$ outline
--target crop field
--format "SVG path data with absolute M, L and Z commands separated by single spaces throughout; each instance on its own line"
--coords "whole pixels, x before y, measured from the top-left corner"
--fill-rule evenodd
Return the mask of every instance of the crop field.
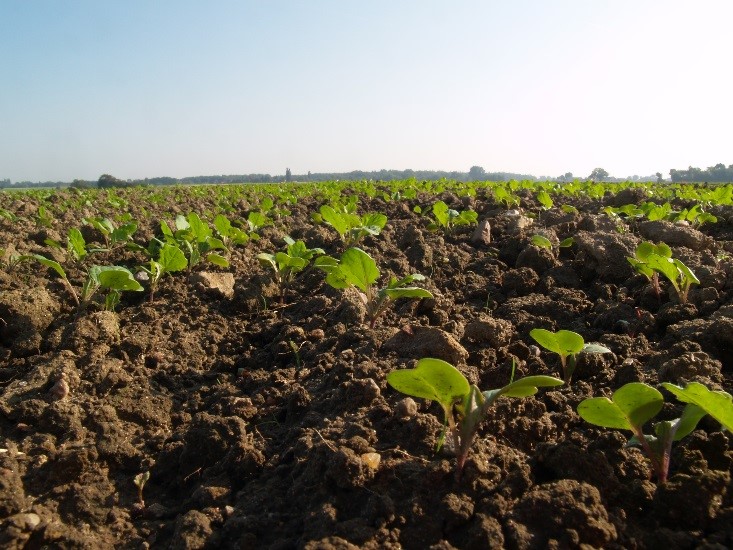
M 733 452 L 731 448 L 733 372 L 733 185 L 410 181 L 47 190 L 0 193 L 0 548 L 307 548 L 482 549 L 489 548 L 733 548 Z

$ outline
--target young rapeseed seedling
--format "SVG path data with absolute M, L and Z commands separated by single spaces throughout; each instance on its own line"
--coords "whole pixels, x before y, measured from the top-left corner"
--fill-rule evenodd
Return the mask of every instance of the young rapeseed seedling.
M 429 230 L 434 231 L 441 229 L 446 234 L 451 233 L 455 226 L 476 224 L 478 217 L 478 213 L 472 210 L 457 211 L 448 207 L 446 203 L 442 201 L 437 201 L 432 208 L 432 213 L 434 221 L 427 226 Z
M 424 289 L 410 285 L 415 281 L 424 280 L 424 276 L 417 273 L 398 279 L 391 277 L 386 287 L 379 289 L 375 285 L 380 276 L 380 272 L 374 260 L 365 252 L 358 248 L 349 248 L 342 255 L 340 259 L 336 259 L 329 256 L 321 256 L 315 260 L 314 266 L 322 270 L 327 274 L 326 279 L 327 284 L 338 289 L 357 288 L 366 307 L 370 327 L 374 327 L 377 319 L 394 301 L 400 298 L 432 298 L 433 294 Z
M 640 445 L 644 453 L 650 461 L 655 474 L 660 484 L 667 481 L 672 442 L 680 440 L 693 431 L 702 417 L 708 414 L 720 422 L 727 431 L 733 429 L 733 402 L 731 396 L 724 392 L 711 391 L 701 384 L 693 382 L 682 388 L 669 383 L 662 383 L 663 387 L 673 393 L 681 401 L 687 403 L 680 418 L 670 421 L 662 421 L 654 424 L 654 435 L 643 434 L 643 426 L 660 412 L 664 404 L 663 396 L 658 390 L 644 383 L 633 382 L 623 386 L 613 393 L 612 398 L 600 397 L 586 399 L 578 405 L 577 412 L 586 421 L 598 426 L 632 431 L 633 436 L 629 441 L 629 445 Z
M 456 477 L 460 478 L 461 473 L 469 454 L 471 445 L 480 424 L 487 416 L 490 408 L 499 397 L 525 397 L 535 394 L 539 387 L 550 387 L 562 385 L 562 380 L 548 376 L 529 376 L 512 382 L 501 388 L 481 392 L 476 386 L 470 385 L 467 379 L 455 367 L 440 359 L 426 358 L 419 360 L 415 368 L 392 371 L 387 377 L 387 382 L 396 390 L 411 396 L 437 401 L 444 410 L 444 429 L 439 438 L 437 451 L 441 447 L 447 432 L 452 436 L 457 455 Z
M 316 255 L 324 254 L 324 250 L 320 248 L 309 249 L 303 241 L 295 241 L 287 235 L 284 239 L 287 245 L 286 252 L 278 252 L 274 254 L 268 253 L 261 253 L 257 255 L 257 258 L 263 266 L 273 268 L 275 281 L 279 285 L 281 293 L 281 303 L 284 303 L 285 295 L 288 288 L 298 273 L 302 272 Z
M 611 353 L 611 350 L 603 346 L 596 344 L 586 344 L 580 334 L 570 331 L 564 330 L 560 330 L 554 333 L 544 329 L 534 329 L 530 332 L 530 336 L 538 343 L 547 350 L 555 353 L 559 356 L 564 376 L 565 383 L 569 384 L 576 367 L 577 357 L 578 353 Z

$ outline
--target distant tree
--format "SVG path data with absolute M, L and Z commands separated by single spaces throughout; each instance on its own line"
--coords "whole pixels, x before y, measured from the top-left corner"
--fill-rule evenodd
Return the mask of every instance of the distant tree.
M 292 174 L 290 168 L 286 168 L 285 181 L 288 182 L 292 181 Z
M 690 166 L 688 169 L 670 169 L 670 175 L 673 182 L 733 182 L 733 165 L 730 165 L 726 168 L 724 164 L 720 163 L 704 170 L 699 168 Z
M 97 184 L 98 188 L 124 187 L 127 187 L 135 185 L 134 182 L 121 180 L 111 175 L 107 174 L 104 174 L 99 177 Z
M 594 181 L 601 181 L 609 176 L 609 173 L 605 169 L 601 168 L 594 168 L 590 175 L 589 175 L 588 179 Z
M 92 181 L 90 181 L 79 179 L 74 179 L 70 184 L 69 186 L 73 188 L 79 188 L 83 189 L 87 188 L 91 188 L 95 187 L 96 183 Z
M 566 181 L 570 181 L 573 179 L 573 175 L 572 172 L 568 172 L 564 174 L 564 177 Z
M 656 172 L 655 175 L 657 179 L 657 183 L 663 183 L 663 176 L 661 172 Z
M 469 180 L 474 181 L 485 179 L 486 175 L 485 169 L 480 166 L 472 166 L 469 171 Z

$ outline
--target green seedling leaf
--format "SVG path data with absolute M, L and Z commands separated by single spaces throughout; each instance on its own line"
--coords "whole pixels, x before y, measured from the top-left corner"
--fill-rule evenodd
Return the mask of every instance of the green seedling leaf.
M 381 213 L 369 213 L 364 215 L 361 221 L 361 227 L 371 235 L 378 235 L 385 226 L 388 220 L 387 216 Z
M 343 239 L 349 230 L 349 226 L 343 215 L 339 213 L 330 205 L 324 205 L 318 210 L 324 222 L 332 226 Z
M 71 257 L 76 261 L 81 261 L 87 256 L 86 243 L 82 234 L 78 228 L 72 228 L 68 230 L 67 243 L 67 249 Z
M 655 253 L 651 253 L 646 259 L 647 264 L 654 270 L 657 271 L 666 277 L 673 285 L 677 286 L 678 270 L 671 258 L 661 256 Z
M 531 337 L 544 348 L 561 356 L 573 355 L 582 351 L 585 344 L 582 336 L 574 332 L 565 330 L 560 330 L 554 333 L 544 329 L 533 329 L 530 333 Z
M 221 236 L 226 237 L 230 237 L 230 232 L 232 228 L 231 222 L 222 214 L 217 214 L 214 220 L 214 226 L 217 231 Z
M 674 429 L 673 440 L 678 441 L 692 433 L 701 419 L 707 414 L 707 411 L 697 405 L 689 404 L 684 407 L 682 416 L 674 422 Z
M 142 285 L 135 279 L 133 274 L 127 268 L 120 266 L 96 266 L 97 270 L 95 277 L 100 287 L 118 291 L 143 291 Z
M 470 385 L 464 375 L 453 366 L 443 360 L 431 358 L 420 359 L 415 368 L 393 371 L 387 375 L 387 381 L 394 389 L 410 396 L 437 401 L 441 406 L 445 414 L 445 423 L 452 426 L 453 422 L 452 408 L 455 403 L 460 401 L 469 393 Z
M 554 203 L 552 199 L 546 191 L 542 190 L 537 194 L 537 199 L 544 209 L 551 209 Z
M 562 385 L 564 381 L 556 377 L 541 375 L 535 375 L 522 378 L 509 384 L 498 390 L 499 394 L 495 397 L 491 398 L 486 394 L 489 392 L 483 392 L 489 404 L 499 396 L 512 397 L 524 397 L 536 394 L 539 387 L 553 387 Z
M 226 257 L 216 253 L 211 253 L 206 256 L 206 260 L 220 267 L 225 268 L 229 267 L 230 264 Z
M 160 225 L 161 231 L 164 237 L 168 240 L 168 239 L 173 240 L 175 239 L 173 232 L 165 221 L 161 221 Z
M 120 226 L 112 231 L 111 236 L 111 244 L 122 243 L 128 241 L 130 239 L 137 229 L 137 223 L 131 222 Z
M 638 273 L 645 276 L 650 281 L 654 275 L 654 271 L 645 261 L 641 261 L 631 257 L 627 257 L 627 261 L 631 264 L 632 268 Z
M 562 248 L 568 248 L 573 246 L 574 242 L 575 242 L 573 237 L 569 237 L 565 239 L 564 239 L 559 243 L 559 247 Z
M 597 354 L 601 354 L 612 353 L 610 349 L 606 347 L 596 343 L 588 343 L 583 346 L 581 353 Z
M 181 249 L 174 245 L 166 243 L 160 249 L 158 261 L 165 273 L 170 273 L 183 270 L 187 267 L 188 263 L 185 255 Z
M 404 287 L 402 288 L 387 288 L 382 290 L 386 296 L 393 300 L 401 298 L 431 298 L 433 297 L 432 293 L 424 289 L 417 287 Z
M 448 226 L 450 218 L 449 212 L 450 210 L 446 203 L 442 201 L 437 201 L 432 208 L 432 213 L 439 225 L 439 226 L 446 227 Z
M 536 234 L 531 237 L 531 241 L 536 247 L 551 249 L 552 245 L 551 241 L 545 237 L 541 235 Z
M 196 213 L 190 213 L 187 217 L 187 221 L 192 234 L 195 240 L 200 243 L 206 242 L 207 240 L 212 234 L 210 227 L 203 221 L 200 218 Z
M 692 284 L 700 284 L 699 280 L 691 269 L 684 264 L 681 260 L 675 258 L 672 260 L 675 267 L 679 270 L 683 284 L 689 285 Z
M 35 259 L 44 266 L 53 270 L 63 279 L 67 280 L 67 276 L 65 271 L 59 263 L 55 261 L 38 254 L 32 254 L 31 257 Z
M 605 397 L 597 397 L 586 399 L 578 405 L 577 412 L 583 419 L 595 425 L 603 427 L 628 430 L 636 434 L 641 432 L 641 427 L 660 412 L 663 406 L 663 396 L 658 390 L 642 383 L 628 383 L 613 393 L 611 400 Z
M 368 289 L 378 280 L 380 273 L 374 260 L 365 252 L 358 248 L 350 248 L 343 253 L 340 260 L 340 269 L 347 282 L 351 283 L 363 292 L 368 292 Z
M 729 393 L 718 391 L 712 391 L 700 383 L 694 382 L 690 382 L 683 388 L 670 383 L 663 383 L 662 386 L 676 396 L 678 400 L 698 406 L 722 425 L 727 431 L 733 431 L 733 398 Z

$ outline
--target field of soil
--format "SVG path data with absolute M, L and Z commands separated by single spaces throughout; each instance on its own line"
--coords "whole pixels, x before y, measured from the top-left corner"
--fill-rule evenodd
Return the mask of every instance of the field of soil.
M 384 277 L 419 272 L 434 300 L 401 300 L 371 328 L 363 323 L 364 309 L 356 293 L 330 288 L 319 270 L 304 271 L 281 304 L 271 275 L 256 259 L 257 253 L 282 250 L 285 234 L 337 256 L 345 249 L 336 232 L 310 218 L 324 200 L 306 196 L 287 208 L 292 212 L 260 231 L 261 239 L 231 249 L 227 270 L 208 264 L 164 278 L 151 303 L 146 292 L 126 292 L 114 313 L 93 305 L 78 313 L 58 275 L 33 261 L 0 268 L 0 548 L 343 549 L 733 548 L 732 438 L 709 417 L 673 448 L 669 481 L 659 486 L 639 448 L 625 446 L 630 433 L 593 427 L 576 414 L 577 403 L 591 396 L 609 395 L 627 382 L 701 382 L 713 389 L 733 390 L 733 207 L 712 207 L 719 221 L 695 228 L 663 221 L 615 220 L 600 209 L 649 200 L 639 188 L 598 199 L 565 199 L 578 210 L 542 209 L 529 192 L 523 193 L 521 210 L 535 219 L 509 213 L 484 194 L 460 198 L 450 193 L 405 200 L 359 197 L 358 212 L 382 211 L 390 219 L 382 233 L 359 244 L 376 259 Z M 479 431 L 459 482 L 450 448 L 435 452 L 443 415 L 438 404 L 404 397 L 385 383 L 389 371 L 413 367 L 418 358 L 435 357 L 451 362 L 482 390 L 507 385 L 515 362 L 517 377 L 532 374 L 561 375 L 558 357 L 536 347 L 528 332 L 534 328 L 573 330 L 614 353 L 581 357 L 572 383 L 523 399 L 500 399 Z M 80 227 L 88 243 L 103 238 L 80 220 L 110 211 L 108 191 L 99 190 L 85 205 L 62 212 L 63 190 L 45 200 L 54 217 L 48 227 L 36 224 L 37 196 L 0 193 L 0 206 L 19 218 L 0 217 L 0 248 L 54 257 L 66 267 L 71 284 L 80 289 L 85 272 L 43 241 L 49 238 L 65 243 L 68 228 Z M 664 280 L 659 299 L 645 277 L 634 273 L 627 259 L 642 240 L 665 241 L 700 280 L 683 306 Z M 221 196 L 178 190 L 174 200 L 141 204 L 134 189 L 115 191 L 140 226 L 133 238 L 143 246 L 179 213 L 197 212 L 211 223 Z M 427 207 L 439 198 L 458 210 L 471 208 L 490 224 L 490 239 L 459 226 L 452 234 L 428 231 L 426 218 L 413 212 L 416 205 Z M 142 253 L 120 249 L 95 255 L 89 262 L 137 267 L 147 260 Z M 555 243 L 573 236 L 574 246 L 547 250 L 530 243 L 536 233 Z M 244 198 L 233 203 L 230 219 L 244 219 L 257 205 Z M 681 404 L 665 392 L 664 420 L 679 417 Z M 141 503 L 135 477 L 149 472 Z

